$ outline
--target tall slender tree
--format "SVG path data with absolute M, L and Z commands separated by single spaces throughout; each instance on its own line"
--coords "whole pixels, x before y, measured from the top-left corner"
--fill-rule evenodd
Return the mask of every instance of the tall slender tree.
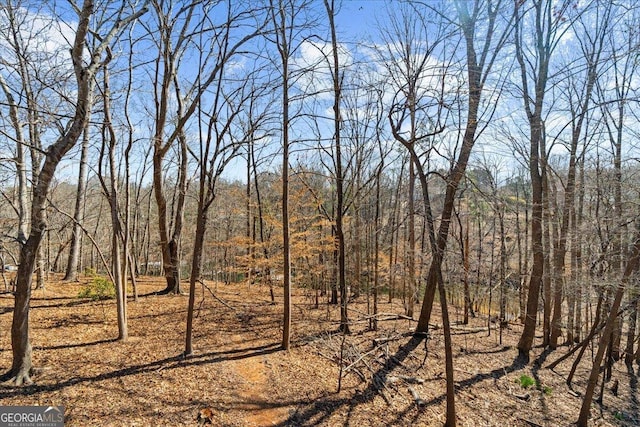
M 562 303 L 564 295 L 565 279 L 565 262 L 569 232 L 570 215 L 574 207 L 577 170 L 577 165 L 582 153 L 578 153 L 578 147 L 581 140 L 585 119 L 590 113 L 594 88 L 602 67 L 602 56 L 604 45 L 611 21 L 611 13 L 612 7 L 609 1 L 601 7 L 594 10 L 595 14 L 587 13 L 581 13 L 580 17 L 573 22 L 574 31 L 577 35 L 581 50 L 579 59 L 584 62 L 582 81 L 578 82 L 579 77 L 574 75 L 568 76 L 567 81 L 572 83 L 572 87 L 569 91 L 569 101 L 571 116 L 571 133 L 569 147 L 569 161 L 557 241 L 553 252 L 554 282 L 553 309 L 549 344 L 551 348 L 556 348 L 561 334 L 562 316 Z
M 229 21 L 223 23 L 214 44 L 208 39 L 201 38 L 199 42 L 200 48 L 199 65 L 203 66 L 206 57 L 212 55 L 205 46 L 217 46 L 220 50 L 215 54 L 217 59 L 212 71 L 216 76 L 211 85 L 212 100 L 206 112 L 202 102 L 198 105 L 199 138 L 200 142 L 198 151 L 189 150 L 198 165 L 199 174 L 198 199 L 190 281 L 186 330 L 185 355 L 191 355 L 193 351 L 192 337 L 196 284 L 201 279 L 202 263 L 209 210 L 216 197 L 216 193 L 218 180 L 231 160 L 235 158 L 245 143 L 251 138 L 255 140 L 258 129 L 265 117 L 265 112 L 260 113 L 256 111 L 257 98 L 260 94 L 252 78 L 240 77 L 226 70 L 235 56 L 228 51 L 234 47 L 235 31 L 239 29 L 252 28 L 243 39 L 245 43 L 258 36 L 267 24 L 259 18 L 256 22 L 250 9 L 244 10 L 240 13 L 228 4 L 227 16 Z M 247 123 L 243 128 L 235 123 L 241 120 Z M 215 9 L 205 9 L 205 13 L 216 13 Z M 248 112 L 244 118 L 241 114 L 246 108 Z
M 290 348 L 291 332 L 291 288 L 292 284 L 291 267 L 291 249 L 289 207 L 289 171 L 292 119 L 294 115 L 290 110 L 292 102 L 290 92 L 293 85 L 291 63 L 295 51 L 298 50 L 300 33 L 304 26 L 302 21 L 306 12 L 307 2 L 294 0 L 270 0 L 269 5 L 270 22 L 273 27 L 273 42 L 278 53 L 276 65 L 279 71 L 281 94 L 281 113 L 282 173 L 282 216 L 284 305 L 282 347 L 285 351 Z
M 520 77 L 522 98 L 529 127 L 529 166 L 532 204 L 531 215 L 531 246 L 532 256 L 531 273 L 529 282 L 524 327 L 518 343 L 519 356 L 523 361 L 528 361 L 534 338 L 538 306 L 544 271 L 545 255 L 543 249 L 543 182 L 541 169 L 541 142 L 543 138 L 543 116 L 552 56 L 557 47 L 562 35 L 567 31 L 564 15 L 569 7 L 569 2 L 562 2 L 557 10 L 549 0 L 534 1 L 530 7 L 519 2 L 514 2 L 514 17 L 515 23 L 514 42 Z M 531 47 L 524 42 L 530 39 Z M 532 55 L 537 60 L 531 61 Z
M 481 109 L 484 89 L 488 79 L 493 75 L 496 62 L 512 31 L 511 20 L 505 16 L 505 2 L 455 1 L 456 24 L 463 38 L 465 46 L 465 61 L 467 77 L 467 101 L 465 125 L 460 149 L 447 174 L 445 195 L 436 242 L 437 251 L 433 255 L 427 278 L 426 287 L 416 331 L 420 333 L 427 332 L 437 285 L 437 281 L 448 239 L 456 195 L 460 183 L 465 173 L 471 153 L 482 127 L 479 128 L 483 113 L 491 116 L 495 103 L 486 112 Z M 497 99 L 498 93 L 492 95 Z M 500 84 L 493 86 L 499 88 Z
M 82 244 L 82 225 L 84 218 L 84 206 L 86 194 L 86 190 L 88 170 L 88 157 L 90 137 L 90 120 L 91 112 L 89 111 L 86 125 L 83 131 L 81 146 L 80 163 L 78 173 L 78 184 L 76 194 L 74 213 L 74 222 L 69 252 L 65 274 L 63 280 L 76 281 L 77 277 L 79 262 L 81 256 Z
M 345 198 L 345 191 L 341 135 L 342 121 L 341 105 L 342 101 L 342 92 L 343 72 L 339 59 L 338 42 L 335 22 L 336 8 L 334 0 L 323 0 L 328 19 L 331 38 L 330 70 L 333 94 L 333 140 L 336 187 L 336 212 L 335 221 L 336 243 L 338 254 L 338 287 L 340 294 L 340 330 L 346 334 L 350 332 L 348 313 L 348 300 L 346 279 L 345 250 L 345 235 L 343 226 Z M 354 285 L 359 286 L 359 282 Z

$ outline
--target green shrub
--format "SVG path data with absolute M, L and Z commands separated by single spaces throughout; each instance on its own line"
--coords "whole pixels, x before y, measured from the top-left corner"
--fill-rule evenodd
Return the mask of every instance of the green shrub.
M 522 374 L 516 381 L 522 388 L 526 389 L 532 386 L 536 385 L 536 381 L 531 377 L 525 374 Z
M 545 395 L 550 396 L 552 393 L 552 388 L 548 386 L 542 386 L 542 391 Z
M 82 290 L 78 294 L 78 298 L 88 298 L 95 301 L 100 300 L 111 299 L 115 298 L 115 287 L 111 281 L 103 277 L 97 275 L 93 277 L 92 281 L 85 285 Z

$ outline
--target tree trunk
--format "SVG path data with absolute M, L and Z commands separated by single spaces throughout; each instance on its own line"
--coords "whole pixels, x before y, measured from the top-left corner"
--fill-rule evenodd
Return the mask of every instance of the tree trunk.
M 160 219 L 159 228 L 161 235 L 166 237 L 161 240 L 161 248 L 163 256 L 163 268 L 167 287 L 158 294 L 178 294 L 181 292 L 180 287 L 180 268 L 181 262 L 179 248 L 183 224 L 185 200 L 187 188 L 187 160 L 186 135 L 181 131 L 178 138 L 180 149 L 180 163 L 177 188 L 175 190 L 177 193 L 177 202 L 175 202 L 173 231 L 169 239 L 169 228 L 167 222 L 167 209 L 166 200 L 163 194 L 158 194 L 163 192 L 163 180 L 162 171 L 160 168 L 160 174 L 156 174 L 155 163 L 157 157 L 154 153 L 154 187 L 156 194 L 156 199 L 158 206 L 159 217 L 165 220 Z M 158 158 L 158 164 L 161 169 L 162 158 Z M 159 215 L 162 210 L 163 215 Z
M 584 160 L 580 162 L 580 173 L 577 212 L 576 219 L 575 250 L 576 276 L 575 302 L 576 308 L 576 315 L 574 325 L 574 341 L 579 342 L 582 335 L 582 285 L 583 270 L 582 249 L 582 240 L 581 229 L 583 218 L 585 185 Z
M 384 159 L 381 155 L 381 163 L 376 174 L 375 195 L 374 233 L 374 242 L 373 249 L 374 253 L 373 302 L 373 315 L 372 330 L 377 331 L 378 327 L 378 321 L 377 317 L 378 311 L 379 275 L 379 266 L 380 262 L 379 249 L 379 244 L 381 228 L 380 226 L 381 206 L 380 198 L 381 194 L 381 181 Z
M 32 366 L 31 356 L 32 352 L 29 335 L 29 314 L 32 278 L 37 253 L 43 234 L 47 227 L 45 209 L 48 193 L 57 167 L 62 158 L 75 144 L 85 128 L 93 86 L 94 77 L 99 67 L 109 60 L 109 56 L 103 61 L 102 55 L 118 32 L 133 20 L 145 13 L 147 9 L 142 9 L 132 15 L 118 20 L 111 31 L 89 55 L 85 56 L 85 46 L 90 21 L 94 11 L 94 1 L 85 0 L 79 14 L 77 28 L 71 53 L 77 87 L 74 115 L 65 131 L 46 151 L 43 162 L 32 188 L 31 227 L 28 239 L 20 250 L 20 262 L 16 278 L 16 294 L 11 333 L 13 357 L 12 368 L 2 378 L 11 379 L 18 385 L 31 382 L 30 373 Z M 36 168 L 40 165 L 32 165 Z
M 543 220 L 543 181 L 540 169 L 540 159 L 541 155 L 540 144 L 543 137 L 542 122 L 542 114 L 549 67 L 549 59 L 552 51 L 551 36 L 544 37 L 546 14 L 552 13 L 546 10 L 546 2 L 535 3 L 536 30 L 535 37 L 536 45 L 537 67 L 534 71 L 535 75 L 534 93 L 533 98 L 529 92 L 529 81 L 526 62 L 523 55 L 522 20 L 520 4 L 516 1 L 514 11 L 515 21 L 515 38 L 516 56 L 520 69 L 523 88 L 523 101 L 530 129 L 529 166 L 532 193 L 531 232 L 532 269 L 527 298 L 527 309 L 525 317 L 523 332 L 518 343 L 519 357 L 522 361 L 528 361 L 531 348 L 534 340 L 539 297 L 544 273 Z M 552 34 L 553 28 L 545 28 Z
M 207 215 L 207 211 L 204 207 L 205 202 L 204 197 L 205 197 L 204 190 L 205 183 L 201 181 L 200 188 L 201 192 L 199 196 L 198 207 L 196 222 L 196 229 L 192 261 L 191 274 L 189 282 L 189 294 L 185 340 L 185 350 L 184 355 L 189 356 L 193 354 L 193 345 L 192 341 L 193 331 L 193 323 L 195 303 L 196 282 L 201 279 L 202 256 L 204 245 L 204 236 L 206 231 Z
M 82 233 L 81 227 L 84 219 L 84 207 L 86 194 L 87 174 L 87 158 L 90 139 L 89 126 L 91 111 L 87 111 L 87 123 L 83 131 L 79 169 L 78 180 L 74 213 L 74 222 L 69 254 L 65 274 L 63 280 L 68 281 L 77 281 L 77 276 L 81 245 Z
M 258 211 L 258 216 L 260 235 L 260 242 L 263 249 L 263 254 L 265 265 L 263 273 L 267 280 L 269 286 L 271 303 L 275 303 L 275 296 L 273 288 L 273 283 L 271 279 L 271 271 L 268 248 L 265 241 L 263 208 L 258 176 L 257 165 L 255 157 L 254 144 L 250 141 L 250 151 L 252 168 L 253 172 L 255 193 Z
M 470 253 L 469 230 L 470 226 L 469 221 L 469 216 L 467 215 L 465 224 L 463 258 L 464 280 L 464 307 L 463 324 L 469 324 L 469 315 L 474 316 L 469 282 L 470 280 Z
M 517 180 L 515 190 L 517 204 L 515 210 L 516 244 L 517 242 L 518 260 L 518 293 L 519 311 L 520 309 L 519 317 L 521 321 L 524 321 L 524 314 L 526 310 L 525 303 L 525 294 L 526 272 L 525 261 L 527 258 L 526 250 L 527 242 L 526 237 L 523 242 L 520 221 L 520 195 L 519 190 L 520 184 L 520 180 Z M 527 208 L 527 204 L 525 200 L 525 211 Z M 525 224 L 525 231 L 527 227 Z
M 506 315 L 507 297 L 505 288 L 506 286 L 507 275 L 508 257 L 506 245 L 505 220 L 505 209 L 504 202 L 501 202 L 498 209 L 500 233 L 500 265 L 499 269 L 500 291 L 500 310 L 499 333 L 499 342 L 502 346 L 503 336 L 503 330 L 507 322 Z
M 126 293 L 126 271 L 122 264 L 123 256 L 121 245 L 124 233 L 120 219 L 118 172 L 116 165 L 116 153 L 117 137 L 112 123 L 111 112 L 111 99 L 109 70 L 105 64 L 103 68 L 103 107 L 104 113 L 103 136 L 103 146 L 101 150 L 100 163 L 102 160 L 104 147 L 108 145 L 108 158 L 110 189 L 103 183 L 104 191 L 108 198 L 110 207 L 112 231 L 111 248 L 111 268 L 117 300 L 118 339 L 125 342 L 128 337 L 126 306 L 127 302 Z
M 350 333 L 348 314 L 348 297 L 346 279 L 345 250 L 345 239 L 343 227 L 343 218 L 345 213 L 344 206 L 344 178 L 342 160 L 341 131 L 341 93 L 342 87 L 338 51 L 338 43 L 334 21 L 335 9 L 333 0 L 325 0 L 324 2 L 329 21 L 331 34 L 332 58 L 331 70 L 332 74 L 334 102 L 333 104 L 334 118 L 333 116 L 335 152 L 334 152 L 336 187 L 336 217 L 335 221 L 336 229 L 336 242 L 338 253 L 338 286 L 340 294 L 340 331 L 346 334 Z
M 447 175 L 445 196 L 436 243 L 437 249 L 433 255 L 426 283 L 426 287 L 416 332 L 427 332 L 437 285 L 437 272 L 441 270 L 442 256 L 446 249 L 454 203 L 459 184 L 464 175 L 476 138 L 480 102 L 484 83 L 483 76 L 491 71 L 493 60 L 484 61 L 485 56 L 480 62 L 477 57 L 475 34 L 478 17 L 475 9 L 473 14 L 469 14 L 469 4 L 463 0 L 455 3 L 458 20 L 465 40 L 468 93 L 468 106 L 465 129 L 459 154 Z M 499 8 L 487 7 L 487 16 L 489 24 L 485 32 L 487 36 L 481 49 L 492 50 L 489 56 L 494 57 L 501 49 L 504 36 L 499 33 L 495 34 L 495 18 Z M 497 36 L 497 44 L 492 47 L 492 36 Z M 420 176 L 422 186 L 426 184 Z M 447 418 L 447 422 L 455 422 Z
M 289 132 L 291 124 L 289 114 L 290 101 L 289 97 L 290 85 L 289 62 L 291 58 L 290 33 L 289 21 L 294 19 L 289 13 L 293 14 L 294 10 L 289 10 L 281 1 L 276 4 L 271 3 L 270 12 L 276 35 L 276 47 L 279 53 L 280 59 L 282 83 L 282 144 L 283 148 L 282 159 L 282 218 L 283 252 L 283 291 L 284 295 L 283 318 L 283 330 L 281 348 L 289 351 L 291 334 L 291 254 L 289 208 L 289 150 L 290 146 Z
M 576 290 L 579 285 L 577 279 L 577 271 L 578 267 L 577 258 L 577 231 L 576 224 L 577 218 L 575 204 L 571 207 L 570 220 L 570 228 L 569 233 L 571 245 L 570 254 L 570 275 L 568 283 L 566 284 L 567 306 L 567 333 L 565 343 L 566 345 L 570 345 L 574 343 L 574 333 L 575 325 L 574 325 L 576 309 Z
M 408 195 L 408 240 L 407 263 L 407 268 L 408 276 L 407 280 L 408 286 L 408 296 L 406 304 L 406 315 L 413 318 L 414 312 L 414 306 L 417 295 L 416 276 L 416 270 L 415 266 L 416 258 L 415 215 L 414 198 L 415 200 L 415 176 L 414 163 L 410 161 L 409 168 Z
M 629 293 L 629 297 L 631 300 L 630 310 L 628 315 L 629 319 L 626 341 L 625 354 L 625 363 L 629 365 L 633 362 L 634 350 L 634 346 L 636 339 L 636 335 L 638 312 L 639 307 L 638 294 L 638 289 L 630 289 Z
M 549 347 L 551 326 L 552 302 L 552 289 L 551 260 L 553 245 L 553 236 L 555 236 L 555 218 L 552 218 L 551 211 L 556 212 L 551 207 L 550 195 L 551 193 L 547 166 L 546 165 L 545 145 L 541 142 L 540 147 L 540 154 L 541 166 L 543 209 L 542 217 L 543 229 L 543 243 L 544 261 L 543 268 L 545 272 L 542 279 L 543 319 L 543 347 Z M 546 137 L 543 134 L 542 139 Z M 550 230 L 553 226 L 554 230 Z
M 542 181 L 538 167 L 538 143 L 540 136 L 539 124 L 534 124 L 531 128 L 530 170 L 532 191 L 531 234 L 531 247 L 533 260 L 528 292 L 527 297 L 526 312 L 523 331 L 518 344 L 519 355 L 524 361 L 529 361 L 529 353 L 532 347 L 535 334 L 536 319 L 538 310 L 538 303 L 544 270 L 544 255 L 542 241 Z
M 398 245 L 399 237 L 399 227 L 396 225 L 400 222 L 398 217 L 400 211 L 399 206 L 400 194 L 402 186 L 402 180 L 404 173 L 405 162 L 406 157 L 403 155 L 400 170 L 398 176 L 398 180 L 394 194 L 393 201 L 393 206 L 390 213 L 390 228 L 391 230 L 389 252 L 389 297 L 388 302 L 391 303 L 396 294 L 396 281 L 395 266 L 397 263 Z
M 42 237 L 42 231 L 32 227 L 29 237 L 20 250 L 20 261 L 16 277 L 15 296 L 13 320 L 11 330 L 11 339 L 13 359 L 11 369 L 1 377 L 2 381 L 10 380 L 18 386 L 31 384 L 32 356 L 32 347 L 30 341 L 30 334 L 29 321 L 32 278 L 35 265 L 36 254 Z

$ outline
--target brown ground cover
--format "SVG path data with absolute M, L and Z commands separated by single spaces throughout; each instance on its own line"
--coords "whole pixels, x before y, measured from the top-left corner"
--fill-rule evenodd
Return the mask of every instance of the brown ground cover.
M 151 294 L 164 287 L 160 278 L 142 278 L 139 283 L 141 297 L 138 303 L 129 302 L 129 341 L 117 342 L 116 310 L 114 300 L 92 301 L 75 297 L 82 285 L 50 281 L 45 290 L 34 291 L 31 315 L 32 340 L 34 348 L 35 384 L 25 387 L 0 386 L 0 405 L 65 405 L 66 426 L 194 426 L 200 410 L 210 408 L 212 426 L 439 426 L 444 422 L 444 351 L 441 329 L 434 330 L 427 341 L 411 338 L 413 322 L 390 315 L 381 317 L 378 331 L 369 331 L 364 296 L 352 304 L 353 333 L 344 339 L 337 333 L 339 313 L 336 307 L 314 308 L 314 299 L 308 290 L 298 289 L 294 292 L 293 348 L 288 352 L 279 351 L 281 328 L 281 299 L 270 305 L 268 288 L 257 285 L 235 284 L 209 284 L 216 297 L 199 288 L 194 335 L 195 355 L 185 359 L 179 355 L 183 352 L 187 296 L 157 296 Z M 566 351 L 565 347 L 546 357 L 536 348 L 537 363 L 521 366 L 514 363 L 520 326 L 511 324 L 504 332 L 503 344 L 499 344 L 497 329 L 487 335 L 486 318 L 477 318 L 469 325 L 455 325 L 453 336 L 458 419 L 460 426 L 569 426 L 577 417 L 590 359 L 590 349 L 574 381 L 575 394 L 564 384 L 572 359 L 561 364 L 553 371 L 544 367 Z M 617 397 L 606 384 L 603 405 L 593 404 L 592 426 L 639 425 L 637 376 L 622 363 L 617 363 L 612 376 L 619 384 Z M 13 301 L 12 294 L 0 294 L 0 368 L 7 369 L 11 363 L 10 330 Z M 391 314 L 403 312 L 399 301 L 381 304 L 381 311 Z M 534 379 L 538 384 L 524 390 L 517 380 L 524 374 Z M 343 362 L 342 390 L 337 393 L 341 354 Z

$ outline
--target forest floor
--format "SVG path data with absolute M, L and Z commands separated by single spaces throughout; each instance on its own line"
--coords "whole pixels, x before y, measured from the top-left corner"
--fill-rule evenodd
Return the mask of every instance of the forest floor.
M 271 304 L 267 286 L 240 284 L 198 286 L 194 332 L 194 356 L 183 358 L 187 300 L 186 295 L 152 295 L 164 287 L 160 278 L 140 278 L 139 283 L 140 301 L 128 303 L 129 340 L 118 343 L 115 300 L 94 301 L 76 298 L 82 285 L 51 280 L 44 290 L 34 290 L 30 323 L 35 371 L 32 385 L 18 388 L 7 385 L 0 386 L 0 405 L 65 405 L 66 426 L 195 426 L 201 410 L 213 426 L 438 426 L 444 423 L 445 406 L 444 351 L 442 329 L 433 329 L 428 340 L 417 340 L 411 334 L 416 322 L 394 316 L 403 311 L 400 301 L 380 303 L 379 331 L 369 331 L 366 297 L 361 297 L 350 305 L 353 332 L 344 338 L 338 332 L 339 308 L 322 304 L 315 309 L 315 294 L 301 288 L 294 291 L 292 350 L 280 351 L 282 308 L 281 290 L 276 288 L 276 304 Z M 566 346 L 547 356 L 537 347 L 528 366 L 514 364 L 521 326 L 513 324 L 503 331 L 502 345 L 495 326 L 488 337 L 486 317 L 478 317 L 468 325 L 454 324 L 453 338 L 458 426 L 568 426 L 577 418 L 588 373 L 591 348 L 579 368 L 571 391 L 565 383 L 573 358 L 562 363 L 552 371 L 545 367 L 568 350 Z M 593 403 L 591 426 L 640 425 L 637 373 L 620 362 L 614 366 L 613 379 L 619 384 L 616 397 L 607 382 L 602 405 Z M 10 328 L 14 296 L 6 293 L 0 295 L 0 369 L 11 367 Z M 525 389 L 518 382 L 524 374 L 538 383 Z M 341 391 L 337 392 L 341 359 L 343 368 Z M 452 309 L 452 322 L 459 320 L 460 312 Z M 439 320 L 439 310 L 431 318 Z

